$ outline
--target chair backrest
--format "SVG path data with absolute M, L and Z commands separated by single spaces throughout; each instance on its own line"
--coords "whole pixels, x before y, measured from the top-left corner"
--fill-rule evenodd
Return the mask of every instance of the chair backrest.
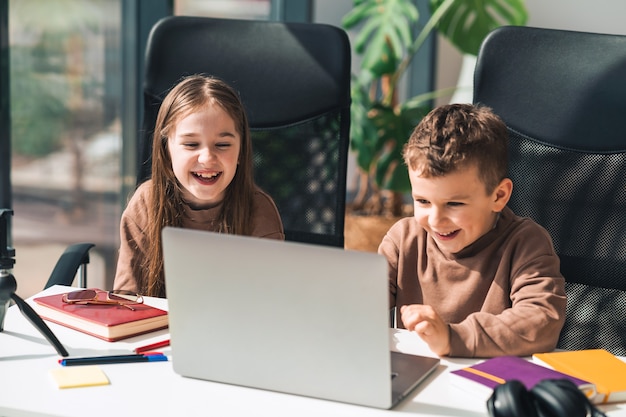
M 568 298 L 566 322 L 557 347 L 567 349 L 604 348 L 616 354 L 626 356 L 626 154 L 626 36 L 610 35 L 524 27 L 503 27 L 492 32 L 485 40 L 478 55 L 474 83 L 474 102 L 490 106 L 508 125 L 510 136 L 510 175 L 514 185 L 510 206 L 518 215 L 531 217 L 549 231 L 561 260 L 561 271 L 565 278 Z
M 52 272 L 44 286 L 44 290 L 54 285 L 59 285 L 72 286 L 77 274 L 79 274 L 79 279 L 77 283 L 78 287 L 87 288 L 87 264 L 90 262 L 89 251 L 96 245 L 92 243 L 79 243 L 68 246 L 58 260 Z
M 288 23 L 176 16 L 162 19 L 152 28 L 147 45 L 144 87 L 144 119 L 138 153 L 138 184 L 150 177 L 152 135 L 158 109 L 167 91 L 184 76 L 199 73 L 216 76 L 227 82 L 239 92 L 246 108 L 252 133 L 255 179 L 258 185 L 273 197 L 281 215 L 287 240 L 343 247 L 346 192 L 346 178 L 350 117 L 350 71 L 351 55 L 348 37 L 342 29 L 328 25 L 308 23 Z

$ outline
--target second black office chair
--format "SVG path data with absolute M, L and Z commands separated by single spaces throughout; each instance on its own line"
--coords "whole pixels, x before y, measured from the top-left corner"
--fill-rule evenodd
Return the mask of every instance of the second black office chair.
M 163 19 L 154 26 L 148 40 L 145 68 L 143 129 L 140 143 L 138 184 L 149 178 L 152 135 L 159 106 L 167 91 L 185 75 L 201 73 L 219 77 L 239 91 L 247 111 L 252 132 L 256 183 L 273 197 L 281 215 L 287 240 L 343 247 L 347 160 L 350 118 L 350 48 L 347 33 L 336 27 L 318 24 L 269 22 L 175 16 Z
M 474 101 L 488 105 L 507 123 L 510 134 L 510 173 L 514 186 L 510 207 L 519 215 L 531 217 L 550 232 L 561 261 L 561 271 L 565 278 L 568 300 L 565 326 L 557 347 L 567 349 L 604 348 L 618 355 L 626 355 L 626 165 L 626 130 L 623 125 L 626 114 L 626 36 L 608 35 L 523 27 L 503 27 L 492 32 L 485 40 L 478 56 L 475 77 Z
M 44 287 L 44 289 L 54 285 L 59 285 L 72 286 L 77 274 L 79 275 L 79 279 L 78 286 L 83 287 L 87 287 L 87 265 L 90 261 L 89 254 L 89 250 L 96 245 L 92 243 L 77 243 L 67 247 L 57 262 L 51 274 Z

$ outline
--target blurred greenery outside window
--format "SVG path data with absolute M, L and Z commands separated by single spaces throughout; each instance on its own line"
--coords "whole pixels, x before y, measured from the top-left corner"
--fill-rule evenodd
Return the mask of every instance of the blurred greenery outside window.
M 100 267 L 89 268 L 94 274 L 90 284 L 105 285 L 106 265 L 110 265 L 118 244 L 120 164 L 121 133 L 120 118 L 121 92 L 120 34 L 121 30 L 121 1 L 103 0 L 9 0 L 11 138 L 11 175 L 13 195 L 13 242 L 16 249 L 16 275 L 20 294 L 32 285 L 34 290 L 40 290 L 62 250 L 69 244 L 88 241 L 98 245 L 92 260 L 102 259 Z
M 119 220 L 122 209 L 120 204 L 122 132 L 120 112 L 122 108 L 122 12 L 125 0 L 9 0 L 11 139 L 11 169 L 13 216 L 12 238 L 16 253 L 15 275 L 18 281 L 18 293 L 25 297 L 41 290 L 59 256 L 67 245 L 80 242 L 92 242 L 97 245 L 92 251 L 88 280 L 90 286 L 112 286 L 119 241 Z M 226 1 L 208 0 L 179 0 L 173 2 L 175 14 L 266 20 L 270 17 L 271 0 Z

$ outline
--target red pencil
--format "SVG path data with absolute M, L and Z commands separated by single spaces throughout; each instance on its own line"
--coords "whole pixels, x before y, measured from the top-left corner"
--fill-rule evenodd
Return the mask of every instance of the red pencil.
M 152 344 L 147 345 L 138 347 L 134 349 L 135 353 L 141 353 L 153 350 L 154 349 L 169 346 L 170 342 L 169 338 L 168 340 L 159 341 Z

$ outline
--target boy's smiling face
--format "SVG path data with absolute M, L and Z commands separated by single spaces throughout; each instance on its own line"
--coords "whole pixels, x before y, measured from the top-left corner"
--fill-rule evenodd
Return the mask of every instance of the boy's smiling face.
M 510 179 L 503 179 L 493 191 L 488 195 L 484 182 L 479 178 L 477 164 L 469 164 L 443 176 L 437 177 L 423 177 L 415 170 L 409 168 L 409 173 L 414 203 L 414 216 L 419 225 L 425 229 L 432 237 L 441 250 L 448 253 L 456 253 L 474 242 L 494 227 L 497 217 L 497 213 L 503 209 L 508 201 L 512 190 L 512 183 Z

